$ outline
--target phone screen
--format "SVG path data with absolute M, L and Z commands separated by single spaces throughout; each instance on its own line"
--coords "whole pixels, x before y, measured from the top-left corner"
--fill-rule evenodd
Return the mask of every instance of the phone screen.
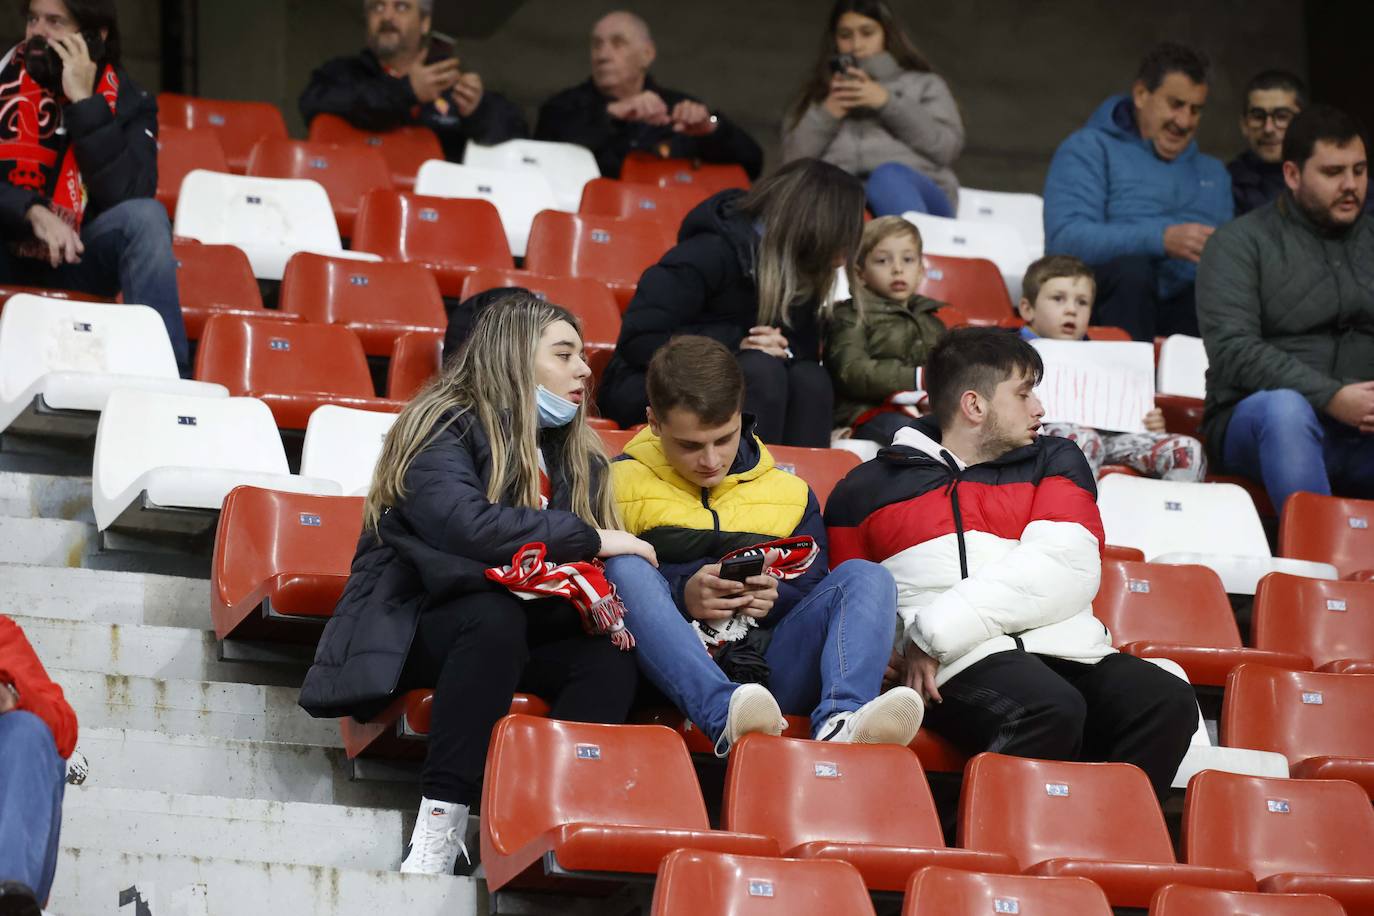
M 762 574 L 764 558 L 762 555 L 728 558 L 722 561 L 720 577 L 743 583 L 750 577 Z
M 433 64 L 454 57 L 456 49 L 456 42 L 454 38 L 441 32 L 433 31 L 430 34 L 426 63 Z

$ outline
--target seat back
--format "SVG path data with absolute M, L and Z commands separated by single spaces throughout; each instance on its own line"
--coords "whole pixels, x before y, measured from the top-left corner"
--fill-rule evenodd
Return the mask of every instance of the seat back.
M 344 494 L 352 496 L 367 496 L 375 467 L 389 431 L 398 417 L 396 413 L 361 410 L 332 405 L 322 405 L 311 413 L 306 429 L 302 454 L 301 472 L 303 476 L 336 481 Z
M 989 191 L 963 187 L 959 187 L 957 217 L 960 221 L 997 223 L 1012 226 L 1021 237 L 1032 259 L 1040 257 L 1044 252 L 1043 198 L 1038 194 Z
M 667 187 L 691 187 L 702 193 L 703 199 L 725 189 L 750 189 L 750 179 L 743 167 L 732 163 L 707 163 L 679 158 L 664 158 L 641 152 L 631 152 L 624 160 L 619 178 L 623 182 L 646 183 Z
M 603 283 L 594 279 L 582 277 L 553 276 L 515 269 L 480 268 L 468 276 L 463 288 L 461 298 L 466 299 L 483 291 L 505 287 L 522 287 L 541 297 L 566 309 L 576 315 L 583 324 L 584 344 L 607 344 L 613 348 L 620 332 L 621 314 L 614 297 Z
M 1249 916 L 1345 916 L 1346 910 L 1335 899 L 1324 894 L 1283 894 L 1231 891 L 1177 884 L 1162 887 L 1152 899 L 1149 916 L 1235 916 L 1240 913 Z
M 279 109 L 270 103 L 208 99 L 170 93 L 160 93 L 157 100 L 159 125 L 197 131 L 210 130 L 218 136 L 230 168 L 239 173 L 244 173 L 254 146 L 263 139 L 287 137 L 286 125 Z
M 856 916 L 875 912 L 859 872 L 849 863 L 836 860 L 794 860 L 731 855 L 683 848 L 668 854 L 659 867 L 650 916 L 698 916 L 702 914 L 730 914 L 734 916 L 765 916 L 784 912 L 791 916 L 832 916 L 837 913 Z
M 1244 489 L 1234 484 L 1176 482 L 1114 474 L 1099 480 L 1098 505 L 1108 543 L 1140 548 L 1149 560 L 1168 552 L 1194 552 L 1251 556 L 1267 558 L 1271 555 L 1262 524 L 1252 501 Z
M 1291 765 L 1313 757 L 1336 756 L 1374 759 L 1374 674 L 1344 674 L 1285 670 L 1257 664 L 1244 664 L 1233 670 L 1227 679 L 1220 734 L 1223 745 L 1282 753 Z
M 629 430 L 598 429 L 597 432 L 609 457 L 613 458 L 623 453 L 625 447 L 633 438 L 636 433 Z
M 289 261 L 280 288 L 279 301 L 282 312 L 299 314 L 307 322 L 346 325 L 359 335 L 369 356 L 390 356 L 396 339 L 402 334 L 418 330 L 444 331 L 447 321 L 443 301 L 432 273 L 418 264 L 399 262 L 362 262 L 300 252 Z
M 342 237 L 351 238 L 354 231 L 354 223 L 363 195 L 374 189 L 391 189 L 390 170 L 379 151 L 365 146 L 266 138 L 255 147 L 248 163 L 248 174 L 254 176 L 313 180 L 319 183 L 328 195 Z
M 1220 577 L 1209 568 L 1197 565 L 1169 565 L 1104 559 L 1099 590 L 1093 602 L 1093 613 L 1110 631 L 1113 645 L 1120 646 L 1139 641 L 1216 648 L 1240 648 L 1242 642 L 1232 609 Z
M 675 232 L 667 223 L 645 219 L 627 220 L 601 216 L 589 216 L 546 210 L 535 217 L 530 233 L 525 266 L 531 271 L 558 276 L 590 277 L 609 283 L 635 285 L 646 268 L 654 264 L 675 242 Z
M 527 243 L 535 216 L 543 210 L 556 208 L 557 202 L 552 187 L 543 175 L 531 169 L 515 171 L 481 168 L 431 159 L 422 165 L 417 176 L 415 190 L 417 194 L 441 197 L 482 199 L 490 202 L 499 212 L 511 253 L 518 257 L 525 256 Z
M 485 146 L 470 142 L 464 149 L 464 165 L 503 171 L 536 171 L 545 178 L 553 192 L 557 208 L 571 212 L 577 210 L 585 185 L 600 176 L 600 169 L 592 152 L 586 147 L 578 144 L 524 139 L 514 139 L 492 146 Z
M 1374 876 L 1374 811 L 1363 788 L 1345 780 L 1310 780 L 1248 776 L 1217 770 L 1203 770 L 1192 777 L 1187 787 L 1183 825 L 1184 860 L 1190 864 L 1246 869 L 1259 881 L 1277 874 L 1304 873 Z
M 1308 655 L 1318 667 L 1343 659 L 1374 660 L 1374 582 L 1331 581 L 1280 573 L 1272 573 L 1260 579 L 1254 601 L 1253 636 L 1257 648 L 1290 651 Z
M 1156 389 L 1159 394 L 1184 396 L 1200 399 L 1205 398 L 1208 359 L 1202 338 L 1176 334 L 1166 338 L 1161 345 L 1157 361 L 1157 376 Z
M 948 303 L 956 308 L 963 323 L 975 325 L 994 325 L 1011 316 L 1013 305 L 996 264 L 987 259 L 925 253 L 925 276 L 919 288 L 920 294 Z
M 229 172 L 229 167 L 217 134 L 213 131 L 168 127 L 161 127 L 158 132 L 157 149 L 157 174 L 156 199 L 163 204 L 169 215 L 174 215 L 182 181 L 191 170 L 200 169 L 219 172 Z
M 432 378 L 437 375 L 442 366 L 443 334 L 430 332 L 410 332 L 399 337 L 394 347 L 388 373 L 387 398 L 394 400 L 409 400 Z
M 341 250 L 340 236 L 327 193 L 319 183 L 312 180 L 239 176 L 194 169 L 184 178 L 174 224 L 174 234 L 206 243 L 274 245 L 301 250 L 330 251 Z
M 813 490 L 822 509 L 834 488 L 847 473 L 862 462 L 858 455 L 848 450 L 832 448 L 811 448 L 780 446 L 768 446 L 778 467 L 802 478 Z
M 1374 501 L 1321 495 L 1309 492 L 1297 492 L 1292 495 L 1283 507 L 1279 533 L 1279 556 L 1330 563 L 1344 576 L 1374 568 Z
M 1144 771 L 1125 763 L 1089 763 L 1049 761 L 984 753 L 975 756 L 966 767 L 959 819 L 960 847 L 1010 854 L 1023 870 L 1047 859 L 1059 857 L 1172 864 L 1176 861 L 1161 809 Z
M 791 738 L 746 736 L 730 750 L 721 818 L 725 830 L 767 835 L 777 839 L 784 852 L 810 842 L 822 840 L 892 846 L 944 848 L 938 817 L 920 761 L 910 749 L 901 746 L 832 744 Z M 890 790 L 897 785 L 904 787 L 899 794 Z
M 263 312 L 268 317 L 251 263 L 242 250 L 231 245 L 173 242 L 173 252 L 176 264 L 178 293 L 188 338 L 194 340 L 199 338 L 205 319 L 218 310 Z
M 991 261 L 998 267 L 1011 302 L 1019 301 L 1021 280 L 1032 258 L 1021 235 L 1014 226 L 1005 224 L 952 219 L 908 211 L 903 217 L 917 226 L 922 238 L 923 250 L 926 254 L 943 255 L 967 258 L 983 258 Z M 961 307 L 967 309 L 963 303 L 954 302 Z
M 1000 913 L 1043 914 L 1072 914 L 1076 916 L 1110 916 L 1112 909 L 1102 889 L 1085 877 L 1042 877 L 977 873 L 938 867 L 926 867 L 914 873 L 907 888 L 903 916 L 923 916 L 928 913 L 946 916 L 982 916 Z
M 355 333 L 338 325 L 291 323 L 220 315 L 208 319 L 196 356 L 195 378 L 224 385 L 234 395 L 263 394 L 329 394 L 371 399 L 374 393 L 365 353 Z
M 706 811 L 687 749 L 678 735 L 664 726 L 601 725 L 509 715 L 494 728 L 487 757 L 482 803 L 483 860 L 489 848 L 504 856 L 515 852 L 531 840 L 560 825 L 578 823 L 701 830 L 709 829 Z
M 315 116 L 309 126 L 309 137 L 311 141 L 344 145 L 363 145 L 378 151 L 387 164 L 392 184 L 403 191 L 413 188 L 419 168 L 427 160 L 444 158 L 443 150 L 436 136 L 429 128 L 419 125 L 403 125 L 383 132 L 367 131 L 354 127 L 341 117 L 326 112 Z
M 583 215 L 596 215 L 627 219 L 647 218 L 667 223 L 673 227 L 679 227 L 687 214 L 708 196 L 694 185 L 660 187 L 655 184 L 622 181 L 606 178 L 596 178 L 585 185 L 577 212 Z
M 358 249 L 374 252 L 390 259 L 422 262 L 428 266 L 455 265 L 464 266 L 463 277 L 475 267 L 510 269 L 513 263 L 501 216 L 491 201 L 476 199 L 457 199 L 378 190 L 365 195 L 358 217 L 353 243 Z M 457 296 L 456 290 L 445 294 Z

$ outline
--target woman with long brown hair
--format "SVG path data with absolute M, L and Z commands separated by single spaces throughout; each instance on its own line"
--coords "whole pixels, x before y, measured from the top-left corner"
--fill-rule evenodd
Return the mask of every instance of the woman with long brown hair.
M 583 359 L 580 323 L 569 311 L 518 292 L 484 310 L 465 346 L 438 377 L 404 409 L 386 438 L 365 504 L 362 534 L 347 585 L 323 636 L 301 692 L 301 705 L 314 716 L 371 718 L 405 689 L 434 687 L 430 740 L 422 775 L 423 799 L 402 872 L 450 873 L 460 852 L 468 810 L 478 800 L 490 732 L 520 688 L 549 700 L 554 718 L 623 723 L 633 697 L 637 668 L 624 634 L 609 628 L 592 636 L 573 601 L 558 596 L 521 600 L 529 594 L 492 580 L 526 545 L 541 544 L 550 564 L 573 564 L 628 553 L 656 562 L 652 546 L 622 531 L 609 489 L 607 459 L 597 434 L 586 425 L 586 384 L 591 372 Z
M 865 180 L 869 206 L 875 215 L 896 215 L 913 210 L 951 218 L 957 209 L 958 183 L 952 167 L 964 144 L 964 129 L 960 113 L 947 84 L 915 46 L 885 0 L 839 0 L 832 9 L 813 71 L 783 123 L 783 158 L 819 157 Z

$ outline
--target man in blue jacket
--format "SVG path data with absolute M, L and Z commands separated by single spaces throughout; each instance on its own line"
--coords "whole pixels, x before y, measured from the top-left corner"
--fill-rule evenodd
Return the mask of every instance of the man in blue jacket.
M 1229 173 L 1220 161 L 1199 152 L 1194 138 L 1208 94 L 1208 60 L 1197 51 L 1167 42 L 1151 50 L 1142 62 L 1130 92 L 1109 97 L 1083 126 L 1058 147 L 1044 185 L 1046 254 L 1073 254 L 1094 267 L 1098 287 L 1095 323 L 1123 327 L 1134 339 L 1148 341 L 1158 334 L 1199 334 L 1193 293 L 1197 262 L 1211 232 L 1234 215 Z

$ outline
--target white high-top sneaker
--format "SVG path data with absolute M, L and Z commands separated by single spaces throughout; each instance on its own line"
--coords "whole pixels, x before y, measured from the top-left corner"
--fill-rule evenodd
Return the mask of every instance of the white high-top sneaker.
M 423 798 L 405 859 L 400 866 L 400 873 L 451 875 L 460 851 L 466 861 L 470 861 L 464 842 L 469 806 Z
M 918 692 L 908 687 L 898 685 L 851 713 L 844 713 L 833 716 L 824 723 L 814 736 L 817 740 L 844 743 L 908 745 L 914 739 L 923 719 L 924 701 Z
M 750 683 L 736 688 L 731 695 L 728 708 L 726 728 L 716 744 L 715 751 L 717 757 L 725 757 L 729 751 L 744 735 L 756 732 L 778 736 L 786 729 L 787 723 L 774 697 L 762 684 Z

